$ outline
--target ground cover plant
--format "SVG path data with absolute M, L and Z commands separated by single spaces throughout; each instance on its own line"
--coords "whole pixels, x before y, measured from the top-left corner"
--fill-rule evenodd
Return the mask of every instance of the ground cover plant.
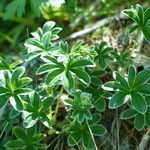
M 149 136 L 150 128 L 150 67 L 145 67 L 140 70 L 135 57 L 140 52 L 136 50 L 140 44 L 139 37 L 143 37 L 142 41 L 149 45 L 150 41 L 150 7 L 146 5 L 146 8 L 139 4 L 135 4 L 130 8 L 122 10 L 122 15 L 132 23 L 128 30 L 128 36 L 135 36 L 136 38 L 128 43 L 130 47 L 125 51 L 119 51 L 118 47 L 114 47 L 110 43 L 103 40 L 90 43 L 83 40 L 78 41 L 71 44 L 66 39 L 61 39 L 59 35 L 63 33 L 63 29 L 56 24 L 58 23 L 51 20 L 45 21 L 42 26 L 38 27 L 34 31 L 30 33 L 25 41 L 21 46 L 22 50 L 18 55 L 17 59 L 1 55 L 0 60 L 0 111 L 1 119 L 0 149 L 13 149 L 36 150 L 41 149 L 45 150 L 58 149 L 71 149 L 88 150 L 111 149 L 133 149 L 138 147 L 140 150 L 149 149 L 148 140 L 137 142 L 140 145 L 126 147 L 121 145 L 124 141 L 120 140 L 122 134 L 120 130 L 125 127 L 128 132 L 132 127 L 132 132 L 141 133 L 145 133 L 143 137 Z M 27 2 L 23 0 L 19 4 L 17 0 L 13 0 L 6 8 L 4 19 L 13 19 L 16 17 L 21 17 L 25 12 L 25 7 Z M 49 4 L 38 2 L 30 1 L 31 8 L 37 18 L 44 12 L 44 8 Z M 111 134 L 115 141 L 111 146 L 105 148 L 105 144 L 109 138 Z M 110 125 L 113 121 L 112 118 L 115 118 L 116 129 L 115 134 L 111 133 L 112 129 Z M 41 6 L 38 11 L 34 8 Z M 72 5 L 77 5 L 72 0 Z M 64 2 L 60 1 L 60 5 Z

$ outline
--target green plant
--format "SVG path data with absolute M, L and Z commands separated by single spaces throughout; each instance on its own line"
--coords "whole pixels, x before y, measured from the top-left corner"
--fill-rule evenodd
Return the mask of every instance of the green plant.
M 120 53 L 115 49 L 111 47 L 105 42 L 89 45 L 82 42 L 83 41 L 78 42 L 71 47 L 67 42 L 60 40 L 60 42 L 57 41 L 59 37 L 58 35 L 62 28 L 55 27 L 55 22 L 49 21 L 44 24 L 42 28 L 38 27 L 36 31 L 31 33 L 32 37 L 27 39 L 24 43 L 26 55 L 22 60 L 16 61 L 10 60 L 0 57 L 0 72 L 3 76 L 0 76 L 0 111 L 4 111 L 4 118 L 0 119 L 6 121 L 6 126 L 2 125 L 3 129 L 1 135 L 1 137 L 9 124 L 13 130 L 13 134 L 10 133 L 12 137 L 7 136 L 7 142 L 3 143 L 6 149 L 27 149 L 31 150 L 46 149 L 53 145 L 55 140 L 62 134 L 67 135 L 68 146 L 77 146 L 80 150 L 80 146 L 88 150 L 93 149 L 98 149 L 97 144 L 95 140 L 95 136 L 104 136 L 107 132 L 106 128 L 98 122 L 103 118 L 100 112 L 109 111 L 108 109 L 117 109 L 122 107 L 125 109 L 121 114 L 121 119 L 129 119 L 134 118 L 134 126 L 136 129 L 141 131 L 145 127 L 150 125 L 150 69 L 139 71 L 134 65 L 130 64 L 133 63 L 130 51 Z M 142 30 L 147 40 L 149 40 L 149 35 L 146 33 L 149 32 L 149 7 L 145 12 L 140 5 L 136 5 L 136 7 L 129 10 L 124 11 L 128 16 L 134 20 L 137 24 L 132 30 L 139 28 Z M 16 11 L 18 16 L 24 13 L 24 8 L 25 3 L 16 4 L 17 0 L 14 0 L 11 4 L 9 9 L 15 5 L 12 16 Z M 29 63 L 35 72 L 34 72 L 31 80 L 31 74 L 32 68 L 28 67 Z M 50 140 L 45 137 L 42 133 L 44 133 L 51 138 Z M 66 113 L 62 113 L 60 108 L 64 109 Z M 107 109 L 107 98 L 109 101 L 109 106 Z M 49 145 L 49 141 L 55 137 L 55 138 Z M 129 72 L 125 72 L 127 68 Z
M 144 11 L 141 5 L 137 4 L 136 6 L 131 8 L 132 9 L 128 9 L 123 11 L 124 13 L 125 14 L 133 20 L 133 21 L 137 24 L 133 26 L 130 31 L 131 33 L 137 29 L 143 30 L 142 31 L 147 41 L 150 41 L 150 8 L 149 8 Z
M 19 127 L 15 127 L 13 130 L 14 133 L 17 138 L 16 140 L 12 140 L 7 143 L 6 146 L 7 149 L 22 149 L 29 150 L 27 149 L 31 150 L 42 149 L 46 148 L 46 145 L 39 142 L 44 138 L 44 135 L 40 133 L 37 133 L 37 128 L 38 127 L 34 126 L 33 127 L 26 130 L 23 130 L 25 129 Z

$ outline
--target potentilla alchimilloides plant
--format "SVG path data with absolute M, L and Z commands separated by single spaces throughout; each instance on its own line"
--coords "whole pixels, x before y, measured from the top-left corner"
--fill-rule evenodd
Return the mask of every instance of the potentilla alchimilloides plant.
M 38 132 L 44 132 L 49 134 L 51 130 L 55 131 L 59 130 L 59 132 L 54 132 L 54 134 L 64 133 L 68 136 L 67 140 L 69 146 L 76 146 L 80 149 L 81 146 L 88 150 L 94 149 L 98 149 L 95 140 L 95 136 L 101 136 L 105 135 L 107 131 L 105 127 L 99 123 L 102 116 L 100 112 L 107 110 L 107 98 L 109 101 L 109 109 L 116 109 L 126 104 L 126 110 L 121 113 L 121 119 L 129 119 L 134 118 L 134 126 L 137 130 L 141 130 L 146 126 L 150 126 L 150 81 L 150 70 L 137 71 L 137 69 L 134 65 L 130 65 L 127 73 L 122 74 L 122 72 L 115 71 L 113 74 L 113 79 L 102 78 L 112 69 L 108 66 L 108 62 L 113 65 L 115 63 L 114 56 L 118 56 L 118 61 L 120 64 L 115 66 L 125 67 L 125 62 L 130 54 L 129 53 L 123 57 L 120 57 L 115 49 L 108 46 L 107 42 L 102 42 L 99 44 L 88 45 L 83 42 L 78 42 L 72 47 L 65 41 L 58 42 L 53 40 L 59 39 L 58 33 L 61 31 L 61 28 L 55 26 L 55 22 L 49 21 L 44 24 L 42 28 L 38 28 L 35 32 L 31 33 L 31 37 L 26 40 L 25 45 L 27 53 L 24 61 L 18 61 L 11 63 L 0 57 L 0 70 L 3 71 L 3 79 L 0 78 L 0 109 L 2 110 L 9 106 L 11 110 L 9 115 L 11 119 L 18 118 L 22 121 L 22 122 L 14 127 L 13 132 L 14 137 L 4 146 L 8 149 L 30 149 L 34 150 L 43 149 L 48 149 L 50 145 L 41 144 L 44 142 L 44 136 Z M 149 11 L 149 7 L 145 12 L 140 5 L 136 5 L 136 7 L 129 10 L 124 11 L 130 18 L 134 20 L 137 24 L 132 30 L 139 28 L 142 30 L 147 40 L 149 41 L 149 22 L 150 18 Z M 26 72 L 26 63 L 32 63 L 32 61 L 40 63 L 41 64 L 35 65 L 36 70 L 35 75 L 32 80 Z M 59 109 L 60 104 L 66 110 L 65 121 L 60 123 L 58 119 Z M 61 99 L 65 94 L 67 98 Z

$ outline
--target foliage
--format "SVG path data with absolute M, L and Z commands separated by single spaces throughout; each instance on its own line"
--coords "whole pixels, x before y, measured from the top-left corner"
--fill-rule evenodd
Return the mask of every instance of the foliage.
M 20 57 L 9 59 L 0 56 L 0 118 L 2 131 L 0 138 L 6 134 L 2 144 L 2 148 L 11 149 L 30 149 L 34 150 L 41 149 L 55 149 L 54 145 L 56 140 L 63 134 L 67 137 L 68 146 L 82 147 L 88 150 L 93 149 L 98 149 L 95 136 L 103 136 L 107 133 L 107 129 L 98 122 L 102 119 L 102 124 L 111 119 L 107 115 L 115 113 L 109 109 L 116 109 L 117 114 L 122 112 L 120 118 L 125 120 L 134 118 L 134 128 L 140 131 L 150 126 L 150 69 L 139 70 L 132 60 L 132 54 L 134 54 L 135 44 L 128 50 L 122 52 L 117 48 L 110 47 L 108 43 L 103 41 L 99 42 L 93 42 L 86 44 L 82 40 L 70 45 L 71 42 L 67 42 L 59 39 L 59 34 L 62 28 L 55 26 L 55 21 L 47 21 L 42 27 L 38 27 L 35 32 L 31 32 L 31 37 L 28 37 L 23 46 L 23 50 Z M 14 0 L 8 4 L 4 17 L 6 19 L 12 19 L 16 17 L 21 17 L 25 12 L 26 5 L 30 3 L 32 10 L 36 16 L 40 15 L 39 7 L 43 13 L 46 1 L 24 0 Z M 130 17 L 136 24 L 131 30 L 131 32 L 139 28 L 143 32 L 146 39 L 150 42 L 149 33 L 149 8 L 144 11 L 141 5 L 137 5 L 131 9 L 124 10 L 124 13 Z M 63 7 L 70 13 L 70 17 L 74 18 L 80 12 L 80 2 L 71 1 L 66 1 Z M 60 0 L 58 5 L 52 0 L 49 5 L 55 5 L 61 13 L 63 11 L 59 7 L 64 3 Z M 93 10 L 97 4 L 97 0 L 93 7 L 88 9 Z M 116 0 L 114 4 L 120 4 L 120 1 Z M 115 116 L 118 121 L 118 114 Z M 71 16 L 73 13 L 75 16 Z M 67 15 L 65 14 L 67 20 Z
M 142 30 L 143 33 L 147 41 L 150 41 L 150 8 L 149 8 L 144 11 L 141 5 L 137 4 L 136 6 L 131 8 L 131 9 L 124 10 L 123 12 L 133 20 L 136 24 L 137 25 L 135 25 L 131 28 L 130 32 L 132 32 L 139 28 L 141 30 Z

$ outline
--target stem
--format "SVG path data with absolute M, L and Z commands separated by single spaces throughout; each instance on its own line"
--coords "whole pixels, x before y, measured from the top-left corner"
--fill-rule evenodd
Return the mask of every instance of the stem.
M 63 93 L 63 87 L 62 85 L 59 96 L 58 97 L 57 103 L 55 109 L 53 118 L 55 121 L 58 113 L 60 101 L 60 99 Z
M 90 127 L 88 122 L 86 118 L 86 122 L 90 133 L 93 141 L 94 142 L 95 150 L 98 150 L 94 137 Z
M 116 130 L 117 144 L 117 150 L 120 150 L 120 144 L 119 131 L 119 126 L 118 113 L 118 108 L 116 111 Z
M 5 130 L 8 125 L 8 122 L 7 122 L 0 135 L 0 140 Z

